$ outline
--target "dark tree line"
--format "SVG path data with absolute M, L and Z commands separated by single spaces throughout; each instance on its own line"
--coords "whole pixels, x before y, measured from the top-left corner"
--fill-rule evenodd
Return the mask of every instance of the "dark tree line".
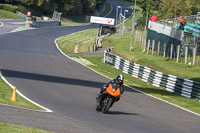
M 102 5 L 107 0 L 0 0 L 2 2 L 0 3 L 5 3 L 15 5 L 21 5 L 27 8 L 35 9 L 37 11 L 43 14 L 46 14 L 51 13 L 54 11 L 62 12 L 62 16 L 69 15 L 74 15 L 89 14 L 93 13 L 102 6 Z M 200 0 L 137 0 L 137 5 L 139 5 L 143 10 L 144 16 L 146 16 L 146 12 L 148 11 L 150 17 L 152 14 L 156 14 L 158 17 L 158 19 L 164 19 L 190 15 L 197 14 L 195 13 L 200 12 Z M 128 1 L 132 3 L 133 6 L 135 1 L 136 0 L 125 0 L 123 1 Z
M 75 15 L 88 14 L 93 13 L 103 5 L 106 0 L 1 0 L 1 3 L 3 3 L 15 5 L 21 5 L 27 8 L 31 8 L 37 10 L 38 10 L 44 14 L 52 13 L 54 11 L 62 12 L 63 15 Z

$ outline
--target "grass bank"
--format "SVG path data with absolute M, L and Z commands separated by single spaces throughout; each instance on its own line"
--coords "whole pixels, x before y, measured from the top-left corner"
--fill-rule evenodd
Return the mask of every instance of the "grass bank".
M 114 47 L 115 47 L 112 53 L 118 55 L 127 59 L 130 61 L 137 63 L 141 65 L 146 66 L 155 70 L 158 71 L 168 74 L 174 75 L 179 77 L 196 81 L 199 81 L 200 83 L 200 67 L 198 66 L 194 66 L 191 68 L 189 68 L 187 64 L 184 64 L 184 62 L 180 63 L 176 63 L 176 61 L 175 60 L 171 60 L 168 58 L 163 58 L 161 54 L 161 56 L 156 55 L 156 53 L 153 54 L 155 55 L 144 53 L 143 55 L 142 53 L 142 49 L 139 45 L 138 43 L 134 43 L 133 46 L 133 51 L 130 51 L 130 33 L 128 33 L 127 36 L 126 36 L 122 39 L 118 37 L 118 38 L 114 35 L 109 36 L 104 39 L 103 44 L 105 46 L 110 45 L 110 42 L 112 42 Z
M 1 133 L 51 133 L 46 131 L 39 129 L 33 128 L 21 126 L 16 125 L 12 124 L 0 123 L 0 129 Z
M 64 53 L 79 53 L 92 52 L 93 46 L 94 43 L 95 45 L 96 34 L 97 36 L 98 29 L 92 29 L 84 31 L 83 31 L 70 35 L 69 35 L 57 40 L 58 46 L 62 49 Z
M 19 107 L 27 108 L 32 109 L 42 110 L 42 109 L 35 105 L 27 101 L 23 98 L 21 96 L 17 95 L 17 101 L 14 101 L 16 102 L 10 100 L 12 95 L 13 90 L 0 78 L 0 103 L 11 105 Z
M 0 17 L 13 19 L 17 19 L 18 15 L 14 13 L 8 11 L 2 10 L 0 8 Z

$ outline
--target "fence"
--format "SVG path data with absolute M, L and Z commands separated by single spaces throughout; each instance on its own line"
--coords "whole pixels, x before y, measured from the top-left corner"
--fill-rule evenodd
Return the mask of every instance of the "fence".
M 164 20 L 156 21 L 159 23 L 169 26 L 176 28 L 179 23 L 180 17 L 176 18 L 173 18 Z M 192 15 L 190 16 L 184 16 L 184 19 L 185 23 L 194 23 L 196 20 L 197 15 Z
M 199 30 L 200 30 L 198 27 L 196 30 L 196 26 L 197 28 L 199 24 L 200 12 L 198 13 L 196 14 L 198 15 L 184 16 L 184 22 L 186 25 L 184 27 L 184 39 L 182 40 L 182 44 L 187 45 L 193 45 L 197 42 L 199 45 L 200 43 Z M 163 20 L 158 21 L 158 23 L 163 24 L 165 26 L 169 26 L 173 28 L 177 28 L 179 27 L 179 23 L 180 17 L 176 18 L 174 18 Z
M 157 35 L 157 37 L 150 37 L 146 39 L 142 31 L 141 31 L 137 29 L 135 35 L 135 43 L 136 41 L 139 45 L 139 46 L 143 48 L 144 46 L 144 52 L 146 51 L 147 54 L 153 54 L 162 55 L 163 57 L 167 57 L 171 59 L 172 61 L 173 59 L 177 62 L 175 63 L 181 62 L 186 64 L 190 62 L 193 65 L 199 65 L 200 59 L 198 55 L 200 55 L 200 45 L 195 46 L 185 45 L 181 45 L 181 42 L 174 39 L 173 38 L 165 37 L 164 35 Z M 158 36 L 164 36 L 163 39 L 160 37 Z M 154 35 L 157 34 L 156 32 Z M 168 38 L 170 39 L 168 40 L 167 38 Z M 158 40 L 161 39 L 163 40 Z
M 180 78 L 175 76 L 162 73 L 154 70 L 150 68 L 146 67 L 140 65 L 129 61 L 122 58 L 118 56 L 111 54 L 106 51 L 104 53 L 104 62 L 111 65 L 125 73 L 130 75 L 136 78 L 142 79 L 143 81 L 151 83 L 154 86 L 162 88 L 166 90 L 183 96 L 189 98 L 193 98 L 199 100 L 200 100 L 200 82 L 198 82 L 186 79 Z
M 18 19 L 21 20 L 26 20 L 26 17 L 28 17 L 24 14 L 18 11 L 16 11 L 17 16 L 18 14 Z
M 31 25 L 31 27 L 45 27 L 56 26 L 60 26 L 60 22 L 58 21 L 33 21 Z

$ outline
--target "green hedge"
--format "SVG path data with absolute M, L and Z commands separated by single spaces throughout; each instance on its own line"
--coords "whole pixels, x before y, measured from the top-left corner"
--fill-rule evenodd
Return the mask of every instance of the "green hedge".
M 0 9 L 8 11 L 15 13 L 16 13 L 17 10 L 19 10 L 18 6 L 16 6 L 8 4 L 0 4 Z

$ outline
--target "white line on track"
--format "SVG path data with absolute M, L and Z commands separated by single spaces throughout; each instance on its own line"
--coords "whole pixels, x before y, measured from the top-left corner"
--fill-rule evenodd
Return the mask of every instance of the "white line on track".
M 17 32 L 21 27 L 22 29 L 22 26 L 18 28 L 10 32 Z
M 164 100 L 151 95 L 136 89 L 131 87 L 127 85 L 124 86 L 130 87 L 129 88 L 144 94 L 151 97 L 161 101 L 169 104 L 183 110 L 198 116 L 200 116 L 200 114 L 194 112 L 186 109 L 184 108 L 169 102 Z M 54 41 L 55 43 L 57 48 L 63 55 L 72 60 L 84 66 L 100 75 L 109 79 L 112 79 L 108 77 L 90 68 L 84 64 L 73 59 L 67 55 L 63 52 L 61 50 L 58 46 L 57 42 L 56 41 L 61 38 L 65 36 L 63 36 L 58 38 Z M 77 32 L 70 34 L 67 36 L 72 35 L 76 33 L 79 33 Z M 78 31 L 81 32 L 86 30 L 81 30 L 83 31 Z
M 28 101 L 34 104 L 39 107 L 44 109 L 45 110 L 47 111 L 40 110 L 36 110 L 34 111 L 43 112 L 53 112 L 53 111 L 35 102 L 25 96 L 19 91 L 17 89 L 17 94 L 19 95 Z M 14 86 L 7 81 L 3 76 L 1 72 L 0 70 L 0 76 L 13 90 Z M 26 109 L 28 110 L 35 110 L 33 109 Z M 6 104 L 2 104 L 0 105 L 4 105 Z M 6 106 L 10 106 L 12 105 L 8 105 Z M 20 108 L 19 106 L 18 108 Z M 25 109 L 27 108 L 23 108 Z
M 0 26 L 4 26 L 4 23 L 0 21 L 1 25 Z

